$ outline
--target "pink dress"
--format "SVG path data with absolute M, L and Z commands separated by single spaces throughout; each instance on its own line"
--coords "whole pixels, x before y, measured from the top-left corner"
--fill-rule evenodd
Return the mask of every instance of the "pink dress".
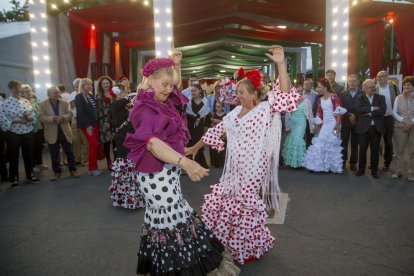
M 280 144 L 281 128 L 280 112 L 290 112 L 296 110 L 296 105 L 300 98 L 299 94 L 295 93 L 293 87 L 289 93 L 282 93 L 277 82 L 269 93 L 269 101 L 262 102 L 241 118 L 237 117 L 243 107 L 238 106 L 224 118 L 222 122 L 207 131 L 202 140 L 217 150 L 223 150 L 224 142 L 220 138 L 225 132 L 227 139 L 227 146 L 226 159 L 223 174 L 219 183 L 211 186 L 213 192 L 204 196 L 204 203 L 201 208 L 203 212 L 202 219 L 206 224 L 227 248 L 237 262 L 242 264 L 246 261 L 260 258 L 266 252 L 272 248 L 275 240 L 266 225 L 267 209 L 277 209 L 277 202 L 279 191 L 277 176 Z

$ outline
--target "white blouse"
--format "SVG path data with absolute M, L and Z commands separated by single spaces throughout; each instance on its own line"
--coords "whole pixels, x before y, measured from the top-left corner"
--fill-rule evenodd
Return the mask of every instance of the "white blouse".
M 32 107 L 29 101 L 23 98 L 17 99 L 11 96 L 0 106 L 0 127 L 5 131 L 10 131 L 17 134 L 24 134 L 29 133 L 33 131 L 33 124 L 35 121 L 35 115 L 33 111 Z M 26 124 L 14 123 L 13 120 L 19 118 L 31 118 L 34 120 L 30 123 Z

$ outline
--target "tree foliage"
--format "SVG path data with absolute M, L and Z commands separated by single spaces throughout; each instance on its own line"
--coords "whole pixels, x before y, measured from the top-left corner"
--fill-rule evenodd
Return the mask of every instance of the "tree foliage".
M 0 22 L 14 22 L 29 21 L 29 12 L 27 0 L 25 2 L 22 6 L 18 0 L 12 0 L 8 2 L 12 5 L 10 10 L 5 11 L 7 10 L 3 9 L 0 13 Z

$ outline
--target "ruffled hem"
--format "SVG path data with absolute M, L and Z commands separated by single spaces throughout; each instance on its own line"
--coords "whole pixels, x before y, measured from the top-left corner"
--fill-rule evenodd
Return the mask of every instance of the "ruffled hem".
M 207 276 L 238 276 L 241 272 L 240 268 L 236 266 L 233 262 L 233 257 L 227 252 L 229 251 L 225 251 L 222 253 L 223 259 L 220 264 L 220 266 L 211 272 L 207 273 Z M 140 276 L 150 276 L 149 272 L 146 274 L 137 274 Z M 180 272 L 180 275 L 186 275 L 182 272 Z M 187 275 L 191 276 L 195 274 L 191 274 L 187 273 Z
M 294 135 L 289 135 L 286 139 L 283 148 L 282 154 L 285 165 L 290 166 L 294 168 L 299 168 L 303 166 L 303 162 L 306 152 L 306 144 L 303 138 L 299 138 L 292 136 Z
M 308 149 L 304 159 L 303 166 L 312 171 L 319 172 L 324 172 L 343 173 L 343 165 L 341 140 L 337 137 L 333 135 L 326 137 L 316 137 L 312 139 L 312 145 Z
M 163 207 L 157 207 L 147 206 L 145 217 L 145 223 L 153 227 L 160 227 L 161 224 L 164 229 L 174 229 L 178 223 L 186 223 L 191 217 L 194 211 L 185 199 L 181 199 L 178 203 L 169 206 Z
M 205 196 L 205 200 L 201 209 L 203 212 L 202 219 L 213 232 L 216 237 L 226 246 L 233 257 L 238 263 L 243 264 L 247 260 L 254 259 L 258 259 L 273 247 L 275 239 L 266 226 L 266 221 L 267 215 L 265 205 L 258 195 L 247 195 L 239 197 L 230 196 L 223 193 L 224 190 L 222 184 L 212 185 L 212 193 Z
M 145 207 L 145 203 L 143 198 L 137 187 L 137 183 L 134 176 L 135 170 L 135 164 L 130 160 L 123 158 L 117 158 L 112 164 L 112 170 L 111 177 L 112 175 L 111 185 L 108 190 L 112 193 L 111 198 L 114 207 L 121 207 L 129 209 L 136 209 Z
M 140 248 L 138 256 L 137 274 L 161 275 L 206 275 L 207 273 L 216 271 L 221 266 L 223 259 L 224 246 L 211 233 L 195 212 L 185 223 L 180 223 L 172 230 L 152 228 L 147 224 L 143 226 Z

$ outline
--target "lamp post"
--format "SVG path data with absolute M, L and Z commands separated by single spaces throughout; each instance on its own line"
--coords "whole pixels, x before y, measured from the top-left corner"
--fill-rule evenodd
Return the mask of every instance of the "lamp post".
M 390 53 L 390 57 L 391 61 L 393 60 L 394 56 L 394 48 L 393 50 L 394 46 L 394 19 L 392 18 L 391 17 L 388 21 L 389 25 L 390 23 L 391 29 L 391 38 Z

